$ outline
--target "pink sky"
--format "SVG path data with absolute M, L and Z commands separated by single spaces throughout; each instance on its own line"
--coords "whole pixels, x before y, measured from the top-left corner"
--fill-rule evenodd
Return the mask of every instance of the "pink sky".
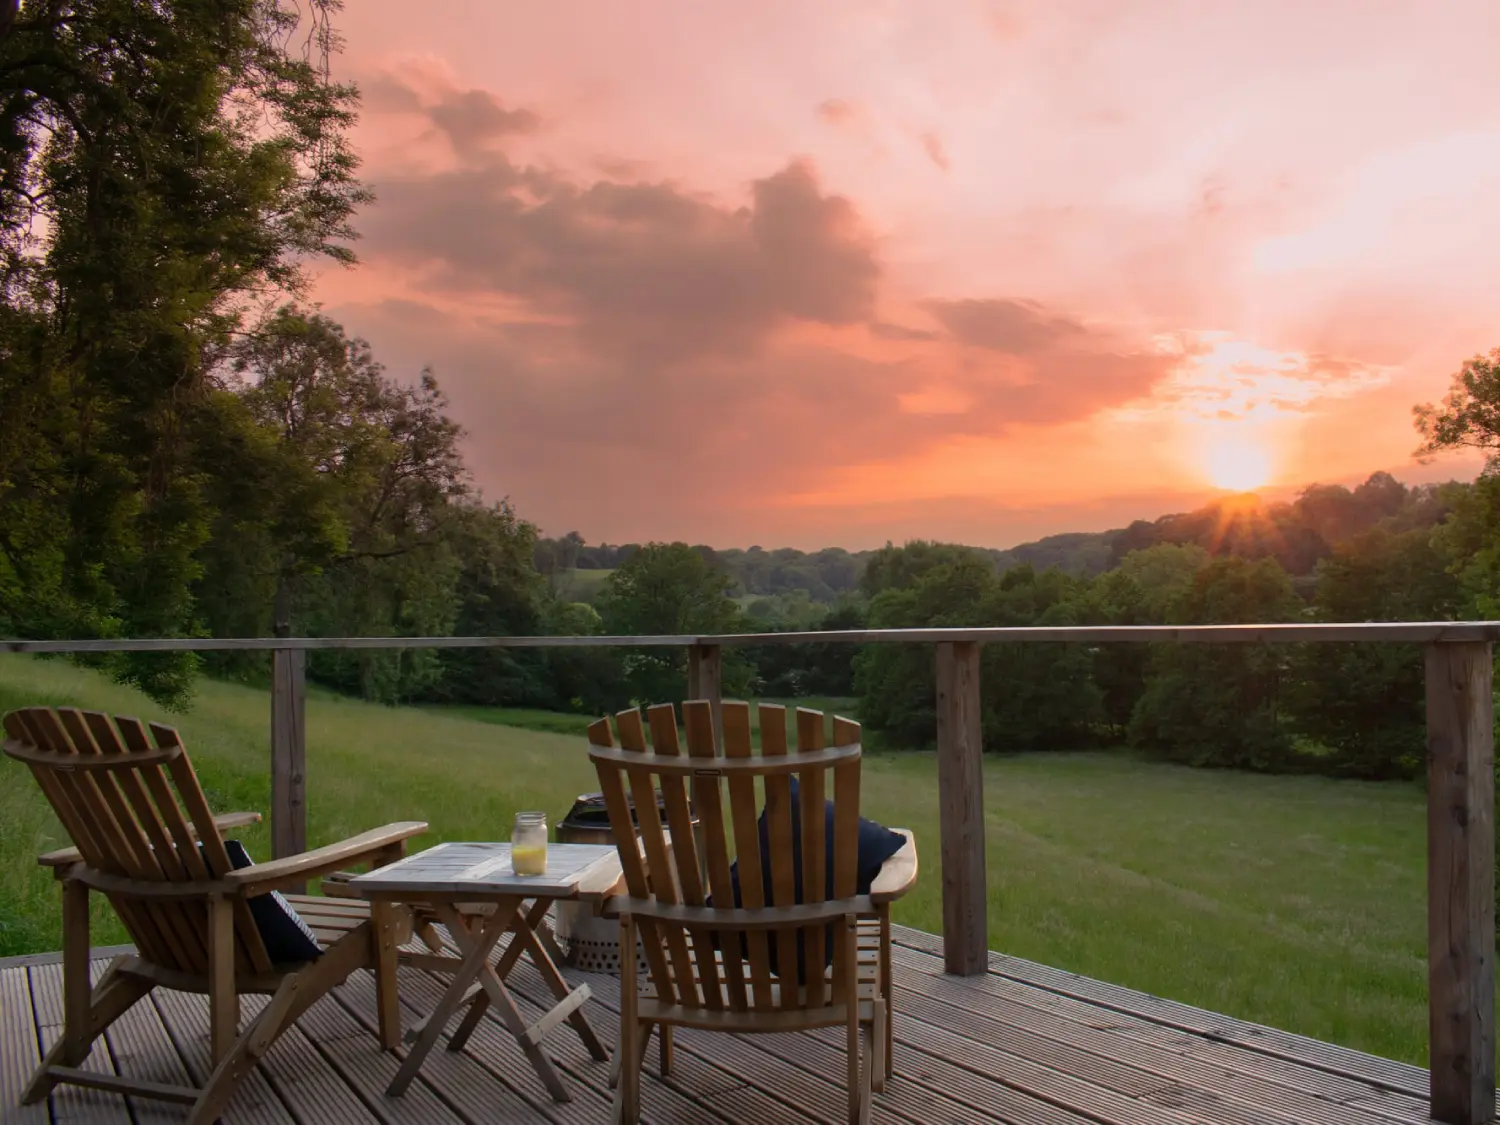
M 431 363 L 464 425 L 477 482 L 553 535 L 576 529 L 590 542 L 677 538 L 720 545 L 865 546 L 926 536 L 1002 546 L 1055 531 L 1102 529 L 1200 504 L 1221 484 L 1263 476 L 1273 494 L 1386 469 L 1408 480 L 1472 475 L 1473 462 L 1414 465 L 1410 406 L 1439 397 L 1462 360 L 1500 342 L 1500 129 L 1500 8 L 1487 0 L 1429 5 L 1365 0 L 950 1 L 767 0 L 736 6 L 678 0 L 493 2 L 358 0 L 339 18 L 348 43 L 339 67 L 366 95 L 357 141 L 378 200 L 361 215 L 360 267 L 321 275 L 317 298 L 401 377 Z

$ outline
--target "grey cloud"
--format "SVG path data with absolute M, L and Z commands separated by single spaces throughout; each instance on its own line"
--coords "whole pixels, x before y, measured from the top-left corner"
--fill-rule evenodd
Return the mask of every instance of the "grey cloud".
M 798 162 L 753 184 L 751 207 L 732 209 L 668 183 L 597 181 L 583 186 L 553 172 L 519 167 L 497 154 L 478 164 L 425 177 L 376 183 L 381 202 L 367 217 L 364 230 L 368 252 L 434 270 L 440 283 L 449 288 L 503 293 L 519 298 L 541 315 L 571 319 L 580 340 L 602 355 L 627 357 L 640 363 L 674 363 L 701 357 L 755 354 L 778 326 L 793 319 L 837 325 L 861 322 L 871 316 L 880 269 L 874 247 L 848 200 L 822 193 L 811 167 Z
M 930 330 L 916 329 L 888 322 L 874 322 L 869 325 L 870 333 L 880 339 L 903 341 L 930 342 L 941 338 L 940 333 Z
M 462 153 L 474 151 L 502 137 L 535 131 L 541 123 L 539 116 L 526 108 L 506 109 L 487 91 L 472 89 L 464 91 L 453 91 L 425 109 L 435 125 L 446 134 L 456 150 Z
M 481 88 L 460 89 L 449 85 L 433 97 L 425 96 L 399 75 L 384 72 L 366 84 L 363 92 L 366 105 L 378 110 L 422 113 L 446 136 L 456 153 L 465 157 L 481 152 L 505 137 L 533 132 L 543 123 L 539 115 L 527 108 L 507 109 L 493 93 Z
M 926 306 L 957 342 L 1017 356 L 1027 356 L 1064 344 L 1081 342 L 1088 334 L 1087 328 L 1080 322 L 1070 317 L 1048 313 L 1042 306 L 1032 301 L 997 299 L 930 300 Z

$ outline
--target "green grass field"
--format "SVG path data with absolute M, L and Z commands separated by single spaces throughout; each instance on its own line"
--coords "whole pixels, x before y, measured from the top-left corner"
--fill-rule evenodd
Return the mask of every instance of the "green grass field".
M 985 768 L 990 947 L 1149 992 L 1407 1061 L 1426 1062 L 1424 797 L 1415 786 L 1210 772 L 1146 763 L 1115 753 L 988 759 Z M 434 827 L 425 840 L 506 838 L 516 809 L 539 808 L 561 818 L 577 794 L 597 788 L 572 716 L 551 716 L 558 730 L 522 729 L 496 722 L 504 713 L 462 714 L 379 707 L 317 695 L 308 704 L 309 838 L 316 845 L 392 820 L 423 817 Z M 4 759 L 0 771 L 0 955 L 59 947 L 57 889 L 32 863 L 34 854 L 65 842 L 34 784 L 17 764 Z M 191 713 L 176 718 L 213 805 L 221 811 L 267 808 L 268 697 L 253 689 L 205 682 Z M 899 906 L 898 921 L 934 932 L 941 929 L 936 780 L 931 754 L 872 755 L 866 763 L 863 801 L 867 816 L 916 830 L 925 865 L 918 889 Z M 173 721 L 139 695 L 60 661 L 0 656 L 0 710 L 32 703 L 73 704 Z M 101 912 L 95 934 L 99 944 L 124 940 L 123 932 Z M 257 859 L 267 855 L 265 827 L 243 836 Z

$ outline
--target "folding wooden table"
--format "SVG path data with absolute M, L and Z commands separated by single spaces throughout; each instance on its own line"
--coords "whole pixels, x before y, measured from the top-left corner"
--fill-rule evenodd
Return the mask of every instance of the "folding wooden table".
M 542 1039 L 562 1022 L 569 1022 L 595 1060 L 606 1061 L 610 1054 L 590 1025 L 582 1007 L 591 994 L 586 983 L 570 989 L 554 958 L 556 947 L 544 918 L 554 901 L 601 901 L 622 886 L 622 869 L 613 845 L 549 844 L 545 875 L 525 876 L 513 873 L 509 843 L 445 843 L 349 881 L 349 890 L 372 901 L 398 903 L 431 911 L 446 927 L 461 957 L 402 955 L 405 962 L 453 975 L 449 986 L 416 1035 L 416 1040 L 386 1092 L 392 1096 L 404 1093 L 446 1025 L 461 1006 L 469 1009 L 447 1045 L 452 1052 L 462 1049 L 487 1009 L 493 1006 L 556 1102 L 572 1100 L 554 1065 L 541 1048 Z M 528 1027 L 504 982 L 524 951 L 557 997 L 557 1004 Z M 497 964 L 491 965 L 490 954 L 506 931 L 515 935 Z

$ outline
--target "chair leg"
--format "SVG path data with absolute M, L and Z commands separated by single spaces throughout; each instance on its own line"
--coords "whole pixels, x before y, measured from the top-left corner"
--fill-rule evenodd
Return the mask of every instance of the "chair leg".
M 867 1061 L 862 1067 L 862 1027 L 858 989 L 858 940 L 857 921 L 853 916 L 845 917 L 842 938 L 843 952 L 836 962 L 841 970 L 843 979 L 840 991 L 848 1013 L 846 1021 L 846 1049 L 848 1108 L 849 1125 L 860 1125 L 866 1118 L 870 1099 L 866 1091 L 870 1069 Z
M 892 966 L 892 942 L 890 904 L 882 904 L 880 908 L 880 929 L 879 992 L 884 1008 L 884 1025 L 882 1038 L 883 1076 L 877 1078 L 882 1090 L 885 1082 L 893 1077 L 894 1033 L 894 988 Z
M 229 1052 L 219 1059 L 187 1117 L 187 1125 L 208 1125 L 219 1118 L 238 1085 L 284 1028 L 290 1025 L 289 1014 L 298 997 L 295 983 L 300 972 L 285 979 L 270 1002 L 237 1040 Z
M 634 1041 L 634 1049 L 643 1067 L 653 1033 L 658 1025 L 652 1023 L 645 1023 L 640 1026 Z M 616 1089 L 619 1083 L 623 1054 L 622 1050 L 618 1046 L 611 1060 L 611 1070 L 608 1084 L 610 1089 Z
M 635 961 L 631 956 L 622 957 L 620 998 L 620 1029 L 617 1050 L 620 1072 L 614 1099 L 613 1116 L 616 1125 L 637 1125 L 639 1114 L 641 1061 L 644 1044 L 641 1038 L 641 1026 L 638 1020 L 638 993 Z M 621 919 L 621 948 L 627 950 L 634 948 L 635 930 L 633 918 L 626 916 Z
M 87 885 L 74 879 L 65 879 L 62 885 L 64 1025 L 62 1037 L 66 1044 L 67 1065 L 77 1065 L 87 1056 L 95 1036 L 90 1034 L 93 987 L 90 980 L 90 940 L 89 889 Z
M 673 1069 L 675 1057 L 674 1030 L 673 1026 L 666 1024 L 658 1025 L 660 1074 L 663 1079 L 669 1077 Z
M 231 1051 L 238 1036 L 240 1007 L 235 982 L 234 945 L 234 899 L 220 895 L 210 898 L 207 905 L 208 921 L 210 1036 L 211 1061 L 216 1065 Z
M 873 1098 L 874 1066 L 876 1061 L 874 1055 L 874 1025 L 867 1032 L 867 1048 L 864 1053 L 863 1077 L 860 1087 L 860 1095 L 858 1119 L 859 1125 L 870 1125 L 873 1111 Z
M 877 999 L 874 1003 L 873 1017 L 869 1031 L 870 1045 L 870 1089 L 875 1095 L 883 1092 L 887 1078 L 887 1061 L 889 1049 L 889 1043 L 886 1032 L 887 1003 L 882 999 Z
M 77 1036 L 61 1035 L 36 1070 L 22 1097 L 23 1104 L 30 1104 L 44 1099 L 58 1083 L 52 1072 L 53 1068 L 79 1066 L 87 1056 L 93 1043 L 111 1025 L 152 989 L 152 983 L 141 978 L 115 972 L 117 962 L 106 973 L 94 990 L 87 1011 L 87 1022 Z

